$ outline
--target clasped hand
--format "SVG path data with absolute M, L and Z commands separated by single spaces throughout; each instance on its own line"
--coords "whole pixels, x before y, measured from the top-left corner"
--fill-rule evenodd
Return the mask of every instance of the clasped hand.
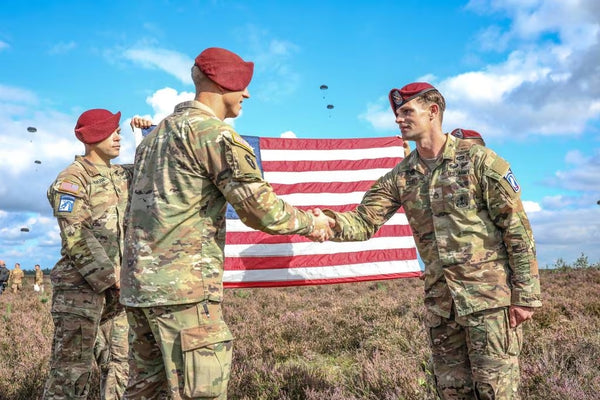
M 323 241 L 331 239 L 334 235 L 332 228 L 334 228 L 336 224 L 335 220 L 323 213 L 319 208 L 309 209 L 308 212 L 312 213 L 314 218 L 314 224 L 313 231 L 305 236 L 313 241 L 323 242 Z

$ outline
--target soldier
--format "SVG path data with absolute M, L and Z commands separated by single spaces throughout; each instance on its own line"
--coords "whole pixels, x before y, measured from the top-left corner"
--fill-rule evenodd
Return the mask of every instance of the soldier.
M 52 314 L 55 327 L 50 366 L 50 374 L 46 383 L 43 399 L 86 399 L 88 394 L 93 363 L 99 363 L 101 375 L 101 396 L 104 400 L 121 398 L 127 377 L 127 331 L 119 327 L 127 323 L 124 309 L 119 302 L 119 274 L 123 250 L 123 221 L 128 198 L 128 187 L 131 175 L 132 166 L 111 165 L 111 161 L 120 154 L 120 112 L 114 114 L 104 109 L 92 109 L 81 114 L 75 128 L 75 135 L 85 146 L 85 155 L 75 157 L 75 161 L 59 174 L 55 182 L 49 187 L 47 195 L 60 229 L 62 241 L 61 258 L 53 268 L 50 276 L 53 287 Z M 114 374 L 124 375 L 115 379 Z
M 22 290 L 22 282 L 24 277 L 24 273 L 21 268 L 19 263 L 15 263 L 15 267 L 10 273 L 9 279 L 12 291 L 12 292 L 16 294 L 17 292 Z
M 518 399 L 519 369 L 518 359 L 522 341 L 522 322 L 531 318 L 535 308 L 541 306 L 540 284 L 532 232 L 520 198 L 520 188 L 508 163 L 489 149 L 442 132 L 442 119 L 446 104 L 443 96 L 430 84 L 416 82 L 390 92 L 390 102 L 404 139 L 415 141 L 416 150 L 374 184 L 355 210 L 343 213 L 323 211 L 337 220 L 334 230 L 336 241 L 367 240 L 403 205 L 421 257 L 425 265 L 424 278 L 426 317 L 438 394 L 443 399 Z
M 37 291 L 41 291 L 39 292 L 44 293 L 44 284 L 43 279 L 44 281 L 44 275 L 39 264 L 34 265 L 35 272 L 34 287 L 34 289 L 37 288 L 36 292 Z
M 467 130 L 459 128 L 455 128 L 451 133 L 451 135 L 461 139 L 466 139 L 470 140 L 474 143 L 478 144 L 482 146 L 485 146 L 485 142 L 481 136 L 479 132 L 472 130 Z
M 10 276 L 10 272 L 6 267 L 6 263 L 2 260 L 0 260 L 0 294 L 2 294 L 8 283 L 8 281 Z
M 231 204 L 246 225 L 273 234 L 303 234 L 320 240 L 330 233 L 331 220 L 323 215 L 319 217 L 296 209 L 277 197 L 268 183 L 263 181 L 253 149 L 223 119 L 239 116 L 243 100 L 250 98 L 248 88 L 253 72 L 253 63 L 242 60 L 238 55 L 222 48 L 207 48 L 195 59 L 192 76 L 196 91 L 194 100 L 181 103 L 137 147 L 127 224 L 125 255 L 121 273 L 121 302 L 126 306 L 130 327 L 130 377 L 125 395 L 126 399 L 194 399 L 199 398 L 226 399 L 232 353 L 232 336 L 222 317 L 224 244 L 225 240 L 225 211 L 227 203 Z

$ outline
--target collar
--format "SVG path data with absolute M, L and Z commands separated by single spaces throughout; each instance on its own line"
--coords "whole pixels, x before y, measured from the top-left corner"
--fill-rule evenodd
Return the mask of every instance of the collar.
M 82 156 L 78 155 L 79 156 L 75 156 L 75 162 L 79 163 L 86 172 L 91 176 L 102 175 L 102 171 L 110 171 L 114 168 L 112 164 L 108 167 L 98 166 L 90 162 Z
M 455 157 L 456 150 L 458 142 L 456 138 L 450 134 L 446 133 L 446 141 L 442 150 L 441 158 L 445 160 L 453 160 Z M 405 159 L 405 166 L 404 170 L 415 170 L 422 173 L 426 173 L 421 163 L 420 157 L 417 150 L 415 148 Z
M 191 101 L 186 101 L 178 104 L 175 108 L 175 112 L 180 111 L 186 108 L 192 108 L 199 109 L 217 118 L 217 117 L 215 113 L 212 108 L 207 105 L 196 100 L 189 100 Z

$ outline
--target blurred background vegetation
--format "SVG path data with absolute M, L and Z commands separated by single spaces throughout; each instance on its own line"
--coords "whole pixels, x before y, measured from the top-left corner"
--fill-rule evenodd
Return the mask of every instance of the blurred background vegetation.
M 418 279 L 395 280 L 349 284 L 284 288 L 227 290 L 224 305 L 225 317 L 235 337 L 233 370 L 229 388 L 229 398 L 235 400 L 400 400 L 435 400 L 429 363 L 430 354 L 423 325 L 422 282 Z M 521 394 L 524 400 L 574 400 L 597 399 L 600 388 L 600 264 L 590 264 L 584 254 L 569 266 L 562 260 L 541 271 L 543 306 L 525 326 L 525 338 L 521 362 L 522 381 Z M 53 327 L 50 314 L 51 286 L 47 281 L 44 295 L 33 291 L 33 277 L 27 275 L 24 292 L 17 294 L 6 292 L 0 296 L 0 400 L 28 400 L 40 398 L 47 374 Z M 100 399 L 96 388 L 89 396 L 90 400 Z

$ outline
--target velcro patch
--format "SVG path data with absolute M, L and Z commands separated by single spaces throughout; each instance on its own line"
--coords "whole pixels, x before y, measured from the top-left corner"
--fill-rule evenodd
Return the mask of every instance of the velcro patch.
M 241 147 L 246 149 L 247 150 L 253 155 L 254 155 L 254 151 L 250 144 L 238 134 L 235 132 L 232 133 L 233 142 Z
M 58 212 L 65 212 L 69 213 L 72 212 L 74 205 L 75 201 L 75 197 L 71 195 L 66 194 L 62 194 L 59 199 Z
M 69 193 L 76 195 L 79 193 L 80 187 L 79 185 L 71 182 L 65 181 L 62 181 L 57 189 L 57 191 Z
M 517 181 L 511 169 L 510 168 L 504 176 L 504 178 L 509 184 L 516 194 L 520 191 L 520 186 Z

